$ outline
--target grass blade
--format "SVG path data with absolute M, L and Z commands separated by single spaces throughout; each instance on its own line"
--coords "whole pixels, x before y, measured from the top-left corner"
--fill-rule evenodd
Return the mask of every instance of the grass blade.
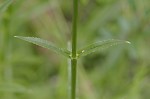
M 6 9 L 7 11 L 7 9 L 12 2 L 12 0 L 6 0 L 5 2 L 0 5 L 0 16 Z
M 50 42 L 49 41 L 34 37 L 25 37 L 19 36 L 15 36 L 15 37 L 29 42 L 35 44 L 44 48 L 50 49 L 51 50 L 57 53 L 65 56 L 69 58 L 70 58 L 70 54 L 71 52 L 66 49 L 62 48 L 59 48 L 55 46 Z
M 103 48 L 103 50 L 112 46 L 125 43 L 130 44 L 130 42 L 129 41 L 117 40 L 112 39 L 110 40 L 106 40 L 97 42 L 90 45 L 78 51 L 78 57 L 85 56 L 91 53 L 95 52 L 99 50 L 102 50 Z
M 20 93 L 30 93 L 31 91 L 23 86 L 15 83 L 0 83 L 0 92 L 7 92 Z

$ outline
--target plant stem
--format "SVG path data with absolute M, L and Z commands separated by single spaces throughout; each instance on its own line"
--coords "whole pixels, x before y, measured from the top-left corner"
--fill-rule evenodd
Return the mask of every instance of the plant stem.
M 73 0 L 73 17 L 72 30 L 72 57 L 75 58 L 76 58 L 76 51 L 77 47 L 76 49 L 77 43 L 77 23 L 78 9 L 78 0 Z
M 76 59 L 72 59 L 71 62 L 71 99 L 75 99 L 76 97 L 76 75 L 77 67 L 76 69 L 77 64 L 77 60 Z
M 78 0 L 73 0 L 73 16 L 72 31 L 72 52 L 71 67 L 71 99 L 75 99 L 76 97 L 76 79 L 77 65 L 77 24 L 78 10 Z

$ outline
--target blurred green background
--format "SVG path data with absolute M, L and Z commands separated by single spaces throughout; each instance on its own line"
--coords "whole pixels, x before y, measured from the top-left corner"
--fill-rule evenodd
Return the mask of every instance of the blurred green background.
M 78 70 L 77 91 L 79 99 L 150 99 L 150 33 L 150 0 L 79 0 L 79 12 L 78 35 L 78 48 L 80 48 L 96 41 L 107 39 L 116 39 L 127 40 L 131 42 L 131 45 L 121 45 L 83 57 L 78 64 Z M 72 8 L 72 0 L 14 0 L 8 4 L 9 0 L 0 0 L 0 99 L 67 99 L 68 95 L 68 74 L 67 59 L 56 54 L 50 51 L 15 38 L 13 36 L 17 35 L 22 36 L 34 36 L 49 40 L 59 46 L 65 48 L 67 47 L 71 39 Z M 5 7 L 2 6 L 6 3 Z

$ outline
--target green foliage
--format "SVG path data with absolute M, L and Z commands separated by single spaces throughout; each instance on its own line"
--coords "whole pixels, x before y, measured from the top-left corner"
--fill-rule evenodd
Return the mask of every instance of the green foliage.
M 54 44 L 53 44 L 50 42 L 39 38 L 33 37 L 26 37 L 18 36 L 14 36 L 20 39 L 24 40 L 37 45 L 51 50 L 59 54 L 63 55 L 67 57 L 70 57 L 70 53 L 71 55 L 70 51 L 67 50 L 67 49 L 55 47 Z
M 86 55 L 90 54 L 99 50 L 103 50 L 115 45 L 121 44 L 125 43 L 130 44 L 130 42 L 121 40 L 116 40 L 112 39 L 110 40 L 106 40 L 97 42 L 90 45 L 86 47 L 81 49 L 78 51 L 77 52 L 77 56 L 78 58 L 82 56 L 86 56 Z M 50 42 L 49 41 L 34 37 L 27 37 L 19 36 L 15 36 L 15 37 L 26 41 L 37 45 L 42 47 L 45 48 L 49 49 L 59 54 L 60 54 L 69 58 L 71 58 L 71 52 L 66 49 L 57 47 L 53 44 Z
M 90 45 L 86 47 L 79 50 L 78 53 L 78 57 L 84 56 L 90 54 L 99 50 L 103 50 L 112 46 L 120 44 L 126 43 L 130 44 L 130 42 L 121 40 L 116 40 L 112 39 L 110 40 L 106 40 L 97 42 Z
M 127 43 L 129 44 L 131 43 L 127 41 L 115 40 L 108 40 L 95 43 L 84 48 L 78 52 L 77 51 L 77 27 L 78 11 L 78 0 L 73 0 L 73 14 L 72 31 L 72 52 L 69 51 L 65 49 L 59 48 L 54 46 L 49 42 L 45 40 L 43 40 L 39 38 L 34 37 L 30 37 L 14 36 L 16 37 L 29 42 L 45 48 L 50 49 L 65 56 L 70 58 L 71 62 L 71 69 L 70 70 L 69 72 L 68 70 L 68 74 L 71 74 L 69 79 L 70 81 L 68 82 L 71 82 L 70 85 L 68 85 L 71 89 L 69 93 L 68 94 L 70 95 L 69 99 L 76 99 L 76 88 L 77 76 L 76 78 L 77 72 L 77 67 L 78 57 L 83 56 L 84 56 L 93 52 L 98 51 L 96 50 L 107 48 L 111 46 L 123 43 Z M 70 68 L 69 65 L 68 64 L 68 68 Z
M 149 68 L 150 64 L 150 60 L 149 53 L 150 49 L 149 42 L 150 30 L 149 26 L 150 18 L 150 0 L 81 0 L 82 3 L 79 8 L 79 16 L 77 47 L 80 51 L 89 44 L 91 44 L 96 41 L 101 41 L 109 39 L 117 39 L 131 41 L 133 45 L 127 46 L 123 44 L 119 46 L 115 46 L 102 52 L 99 48 L 96 53 L 85 56 L 87 57 L 82 57 L 78 64 L 78 73 L 77 77 L 78 79 L 77 96 L 81 99 L 149 99 L 150 95 L 150 83 L 149 85 L 150 72 Z M 13 37 L 15 35 L 33 36 L 48 39 L 56 45 L 62 48 L 66 48 L 70 50 L 70 43 L 71 35 L 70 24 L 72 21 L 72 3 L 68 0 L 63 1 L 57 0 L 32 0 L 13 0 L 13 2 L 0 16 L 0 85 L 1 83 L 0 90 L 5 89 L 0 92 L 0 99 L 64 99 L 68 96 L 67 92 L 68 80 L 67 74 L 68 70 L 67 65 L 68 63 L 66 59 L 54 53 L 53 50 L 46 50 L 42 48 L 33 46 L 29 43 L 23 42 Z M 0 5 L 4 4 L 8 0 L 0 0 Z M 28 91 L 21 91 L 22 88 Z M 10 89 L 14 91 L 5 91 Z M 16 87 L 16 83 L 19 87 Z
M 6 11 L 9 6 L 12 2 L 14 0 L 7 0 L 3 2 L 0 6 L 0 15 L 5 11 Z
M 6 83 L 1 83 L 0 86 L 1 90 L 0 88 L 0 92 L 7 92 L 20 93 L 31 93 L 28 89 L 27 91 L 27 87 L 26 89 L 25 87 L 18 84 L 11 83 L 9 84 L 5 82 Z

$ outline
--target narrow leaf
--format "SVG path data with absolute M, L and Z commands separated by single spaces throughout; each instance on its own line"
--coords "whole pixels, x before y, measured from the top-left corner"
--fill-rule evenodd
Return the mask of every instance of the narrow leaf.
M 130 42 L 121 40 L 116 40 L 112 39 L 110 40 L 106 40 L 97 42 L 90 45 L 78 51 L 78 57 L 84 56 L 97 51 L 99 50 L 103 50 L 112 46 L 125 43 L 130 44 Z
M 23 86 L 15 83 L 0 83 L 0 92 L 7 92 L 20 93 L 30 93 L 33 91 L 29 90 Z
M 70 58 L 70 54 L 71 52 L 66 49 L 62 48 L 59 48 L 55 46 L 50 42 L 49 41 L 34 37 L 26 37 L 18 36 L 14 36 L 20 39 L 24 40 L 37 45 L 42 47 L 45 48 L 49 49 L 57 53 L 65 56 Z
M 14 0 L 6 0 L 5 2 L 0 5 L 0 14 L 2 14 L 6 9 L 7 11 L 7 9 L 12 2 Z

